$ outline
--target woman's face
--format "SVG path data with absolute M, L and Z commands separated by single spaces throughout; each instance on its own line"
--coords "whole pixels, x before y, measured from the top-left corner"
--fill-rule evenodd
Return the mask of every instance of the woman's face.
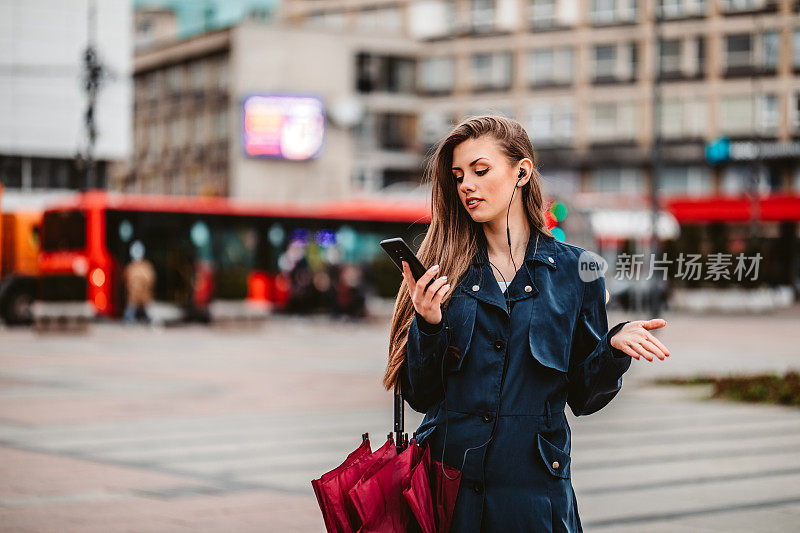
M 526 168 L 526 176 L 519 181 L 520 187 L 529 181 L 531 170 L 530 159 L 523 159 L 519 165 L 511 166 L 495 140 L 487 135 L 476 139 L 468 139 L 457 145 L 453 151 L 452 175 L 462 204 L 475 222 L 487 222 L 501 217 L 505 219 L 512 193 L 516 185 L 520 168 Z M 515 194 L 514 199 L 519 200 L 521 194 Z M 478 202 L 472 202 L 473 197 Z

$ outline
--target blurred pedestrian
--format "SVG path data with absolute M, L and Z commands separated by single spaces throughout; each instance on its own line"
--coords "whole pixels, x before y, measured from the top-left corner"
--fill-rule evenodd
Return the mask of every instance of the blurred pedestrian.
M 339 311 L 346 316 L 353 318 L 362 318 L 366 315 L 365 298 L 364 291 L 362 287 L 362 273 L 359 267 L 353 264 L 349 263 L 341 267 L 339 278 L 337 285 L 337 302 Z
M 132 261 L 124 268 L 123 275 L 126 291 L 126 305 L 122 319 L 127 323 L 134 323 L 140 317 L 147 323 L 152 322 L 147 308 L 153 299 L 153 292 L 156 276 L 152 263 L 145 258 L 145 246 L 139 241 L 135 241 L 130 248 L 130 254 Z

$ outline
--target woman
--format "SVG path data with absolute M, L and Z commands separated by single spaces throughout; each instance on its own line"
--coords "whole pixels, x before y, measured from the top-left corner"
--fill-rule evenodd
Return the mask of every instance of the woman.
M 391 325 L 390 358 L 383 384 L 389 390 L 400 380 L 405 401 L 425 417 L 415 433 L 420 445 L 428 443 L 433 457 L 462 471 L 451 531 L 544 532 L 552 531 L 575 532 L 582 530 L 570 474 L 571 435 L 564 411 L 567 404 L 576 416 L 594 413 L 609 403 L 622 386 L 622 376 L 634 359 L 664 359 L 670 351 L 648 331 L 667 325 L 663 319 L 625 321 L 608 330 L 604 279 L 590 253 L 578 247 L 555 239 L 546 227 L 542 194 L 534 151 L 525 129 L 516 121 L 494 116 L 479 116 L 462 121 L 438 146 L 427 171 L 432 183 L 432 221 L 418 254 L 424 265 L 433 265 L 416 283 L 406 263 Z

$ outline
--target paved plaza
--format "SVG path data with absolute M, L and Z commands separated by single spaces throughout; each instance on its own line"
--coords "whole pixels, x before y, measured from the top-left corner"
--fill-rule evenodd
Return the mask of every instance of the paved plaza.
M 388 319 L 359 324 L 316 318 L 273 317 L 261 327 L 230 329 L 196 326 L 156 329 L 108 324 L 93 326 L 87 334 L 38 334 L 24 329 L 0 329 L 0 532 L 18 532 L 325 531 L 309 480 L 336 466 L 360 441 L 360 434 L 369 431 L 374 449 L 383 443 L 392 425 L 392 397 L 379 386 L 386 359 Z M 662 314 L 669 324 L 658 336 L 673 352 L 668 361 L 634 361 L 617 398 L 601 412 L 577 419 L 567 411 L 573 434 L 572 476 L 586 532 L 667 532 L 800 531 L 800 409 L 705 400 L 706 387 L 653 387 L 647 380 L 660 376 L 787 370 L 800 367 L 800 308 L 774 314 L 758 316 L 702 316 Z M 406 430 L 413 431 L 423 416 L 406 407 Z M 611 314 L 609 322 L 650 317 Z

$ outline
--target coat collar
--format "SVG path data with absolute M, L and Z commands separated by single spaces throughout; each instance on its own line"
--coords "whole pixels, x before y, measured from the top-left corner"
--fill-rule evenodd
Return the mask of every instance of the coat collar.
M 557 249 L 554 237 L 547 235 L 532 226 L 527 246 L 525 257 L 525 262 L 537 261 L 546 265 L 552 270 L 557 270 L 558 258 Z M 488 255 L 486 238 L 482 231 L 478 231 L 478 245 L 477 250 L 472 260 L 472 264 L 479 267 L 488 263 Z M 538 246 L 537 243 L 537 233 L 538 235 Z
M 518 301 L 534 296 L 538 293 L 534 277 L 534 262 L 539 262 L 545 265 L 551 270 L 556 270 L 558 258 L 555 238 L 547 235 L 532 227 L 526 250 L 525 263 L 521 268 L 523 284 L 513 283 L 508 288 L 509 301 Z M 498 284 L 494 279 L 492 268 L 489 264 L 485 236 L 481 230 L 478 235 L 478 248 L 472 260 L 473 268 L 469 270 L 462 286 L 463 291 L 478 299 L 507 311 L 505 298 Z M 536 239 L 537 233 L 539 237 L 537 246 Z M 531 290 L 524 290 L 529 285 Z

